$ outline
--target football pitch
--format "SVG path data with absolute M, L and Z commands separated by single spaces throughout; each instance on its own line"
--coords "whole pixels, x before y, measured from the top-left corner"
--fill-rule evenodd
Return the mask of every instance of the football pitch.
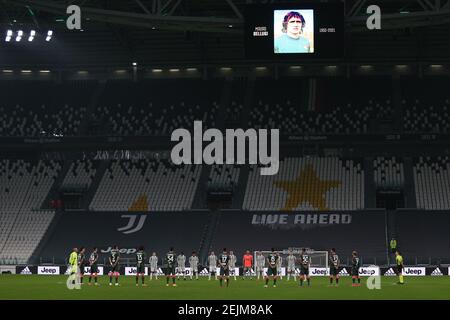
M 69 290 L 66 285 L 67 276 L 8 275 L 0 275 L 0 299 L 40 299 L 47 300 L 60 299 L 64 300 L 79 299 L 93 300 L 128 299 L 189 300 L 237 300 L 241 299 L 256 300 L 274 300 L 281 299 L 285 300 L 308 299 L 361 299 L 365 300 L 392 299 L 437 299 L 450 300 L 450 276 L 432 277 L 405 277 L 405 285 L 396 285 L 397 277 L 381 277 L 381 290 L 369 290 L 366 285 L 366 278 L 361 278 L 361 287 L 351 287 L 351 277 L 342 277 L 338 287 L 329 287 L 329 280 L 325 277 L 318 277 L 312 278 L 311 287 L 300 287 L 298 282 L 284 280 L 278 281 L 276 289 L 270 280 L 268 288 L 264 288 L 264 284 L 262 280 L 238 278 L 236 281 L 231 278 L 229 287 L 220 287 L 218 281 L 202 278 L 198 280 L 177 280 L 177 287 L 167 287 L 165 279 L 151 280 L 147 277 L 146 281 L 147 287 L 135 287 L 135 278 L 131 276 L 120 278 L 120 286 L 108 286 L 109 278 L 105 276 L 98 277 L 100 286 L 90 286 L 83 284 L 79 290 Z

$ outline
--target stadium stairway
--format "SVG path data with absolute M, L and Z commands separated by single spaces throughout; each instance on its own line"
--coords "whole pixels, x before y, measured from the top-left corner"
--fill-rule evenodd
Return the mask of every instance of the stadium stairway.
M 206 230 L 203 238 L 201 244 L 199 252 L 199 262 L 206 266 L 207 259 L 210 251 L 215 249 L 213 248 L 214 244 L 213 241 L 217 230 L 220 223 L 221 214 L 221 210 L 212 210 L 210 213 L 210 221 L 206 225 Z M 218 254 L 218 252 L 215 253 Z
M 405 179 L 404 190 L 405 200 L 405 204 L 406 208 L 417 208 L 415 188 L 413 169 L 414 165 L 413 164 L 413 159 L 407 156 L 404 160 Z
M 93 180 L 83 200 L 82 206 L 85 210 L 89 210 L 89 207 L 98 189 L 104 175 L 106 171 L 110 164 L 110 160 L 104 160 L 102 161 L 101 161 L 99 166 L 96 172 Z
M 192 209 L 203 209 L 207 208 L 206 202 L 207 192 L 207 188 L 208 180 L 212 167 L 213 166 L 207 165 L 202 165 L 202 168 L 198 185 L 192 204 Z
M 51 188 L 41 206 L 41 209 L 52 209 L 50 206 L 50 201 L 59 198 L 59 191 L 66 176 L 68 171 L 69 171 L 72 161 L 64 161 L 64 163 L 58 175 Z
M 255 76 L 249 76 L 247 80 L 246 92 L 245 94 L 244 103 L 244 107 L 241 118 L 241 126 L 243 126 L 243 128 L 247 128 L 248 121 L 253 104 L 254 104 L 255 86 L 256 83 Z
M 239 179 L 238 182 L 238 187 L 234 189 L 237 191 L 236 194 L 233 194 L 232 204 L 232 208 L 235 209 L 242 209 L 245 196 L 246 188 L 248 182 L 248 178 L 250 170 L 248 165 L 242 165 L 240 169 Z
M 227 79 L 224 83 L 222 90 L 220 103 L 217 115 L 216 123 L 216 127 L 222 131 L 227 128 L 226 125 L 225 121 L 226 117 L 226 110 L 231 104 L 231 100 L 232 82 L 228 80 Z
M 90 102 L 87 108 L 86 112 L 89 116 L 84 119 L 86 120 L 82 122 L 80 126 L 80 131 L 81 135 L 88 135 L 89 133 L 89 125 L 91 118 L 90 116 L 95 113 L 99 100 L 103 93 L 105 89 L 106 84 L 106 80 L 104 80 L 99 82 L 99 84 L 96 88 L 90 100 Z
M 365 205 L 365 208 L 376 208 L 376 189 L 374 181 L 373 157 L 369 157 L 364 159 L 364 170 L 365 174 L 364 181 L 364 187 L 365 191 L 364 193 L 365 197 L 364 201 Z

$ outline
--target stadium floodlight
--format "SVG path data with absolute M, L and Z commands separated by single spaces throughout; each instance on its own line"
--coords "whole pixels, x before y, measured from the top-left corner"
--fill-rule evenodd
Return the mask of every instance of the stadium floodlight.
M 16 42 L 20 42 L 21 40 L 23 35 L 23 31 L 21 30 L 20 29 L 17 33 L 16 40 Z
M 178 72 L 181 70 L 177 68 L 173 68 L 168 70 L 170 71 L 168 72 Z
M 11 30 L 7 30 L 7 32 L 5 40 L 6 42 L 10 42 L 13 35 L 13 31 Z
M 155 73 L 160 73 L 164 71 L 161 69 L 152 69 L 152 72 Z
M 30 42 L 32 42 L 33 41 L 36 34 L 36 31 L 35 30 L 31 30 L 28 40 Z
M 137 62 L 133 62 L 132 65 L 133 66 L 137 66 Z
M 197 68 L 187 68 L 186 71 L 191 72 L 196 72 L 197 70 Z
M 46 41 L 49 42 L 51 40 L 53 35 L 53 31 L 51 30 L 50 29 L 47 33 Z
M 32 73 L 32 70 L 21 70 L 21 73 L 25 74 L 29 74 Z

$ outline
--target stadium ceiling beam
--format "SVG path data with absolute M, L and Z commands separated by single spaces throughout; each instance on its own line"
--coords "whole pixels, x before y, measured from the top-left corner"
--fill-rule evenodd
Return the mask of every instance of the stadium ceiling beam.
M 243 14 L 241 12 L 236 6 L 233 2 L 232 0 L 225 0 L 229 5 L 232 9 L 238 18 L 243 21 L 244 17 L 243 19 Z
M 140 0 L 134 0 L 142 9 L 146 14 L 151 14 L 151 13 L 146 7 Z
M 357 15 L 360 11 L 362 7 L 366 2 L 368 0 L 357 0 L 353 5 L 348 12 L 347 11 L 346 17 L 352 17 Z
M 88 18 L 93 21 L 137 27 L 148 28 L 157 28 L 163 30 L 195 31 L 221 33 L 242 33 L 243 22 L 241 19 L 231 18 L 200 17 L 190 16 L 176 16 L 157 14 L 145 14 L 101 9 L 89 7 L 82 7 L 83 18 Z M 3 0 L 9 4 L 22 7 L 30 6 L 36 10 L 62 15 L 66 15 L 66 4 L 43 0 Z M 179 0 L 171 9 L 169 13 L 172 13 L 181 1 Z M 233 28 L 228 28 L 229 25 L 233 25 Z

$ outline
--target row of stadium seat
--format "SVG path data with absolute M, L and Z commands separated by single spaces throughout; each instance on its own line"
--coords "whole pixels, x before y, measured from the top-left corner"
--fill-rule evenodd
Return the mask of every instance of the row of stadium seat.
M 400 188 L 404 186 L 404 169 L 403 164 L 401 160 L 395 157 L 388 158 L 384 157 L 378 157 L 373 161 L 374 173 L 374 180 L 376 188 Z
M 415 165 L 413 174 L 414 178 L 417 207 L 421 209 L 441 210 L 446 209 L 446 210 L 450 209 L 450 156 L 433 158 L 431 157 L 420 157 Z

